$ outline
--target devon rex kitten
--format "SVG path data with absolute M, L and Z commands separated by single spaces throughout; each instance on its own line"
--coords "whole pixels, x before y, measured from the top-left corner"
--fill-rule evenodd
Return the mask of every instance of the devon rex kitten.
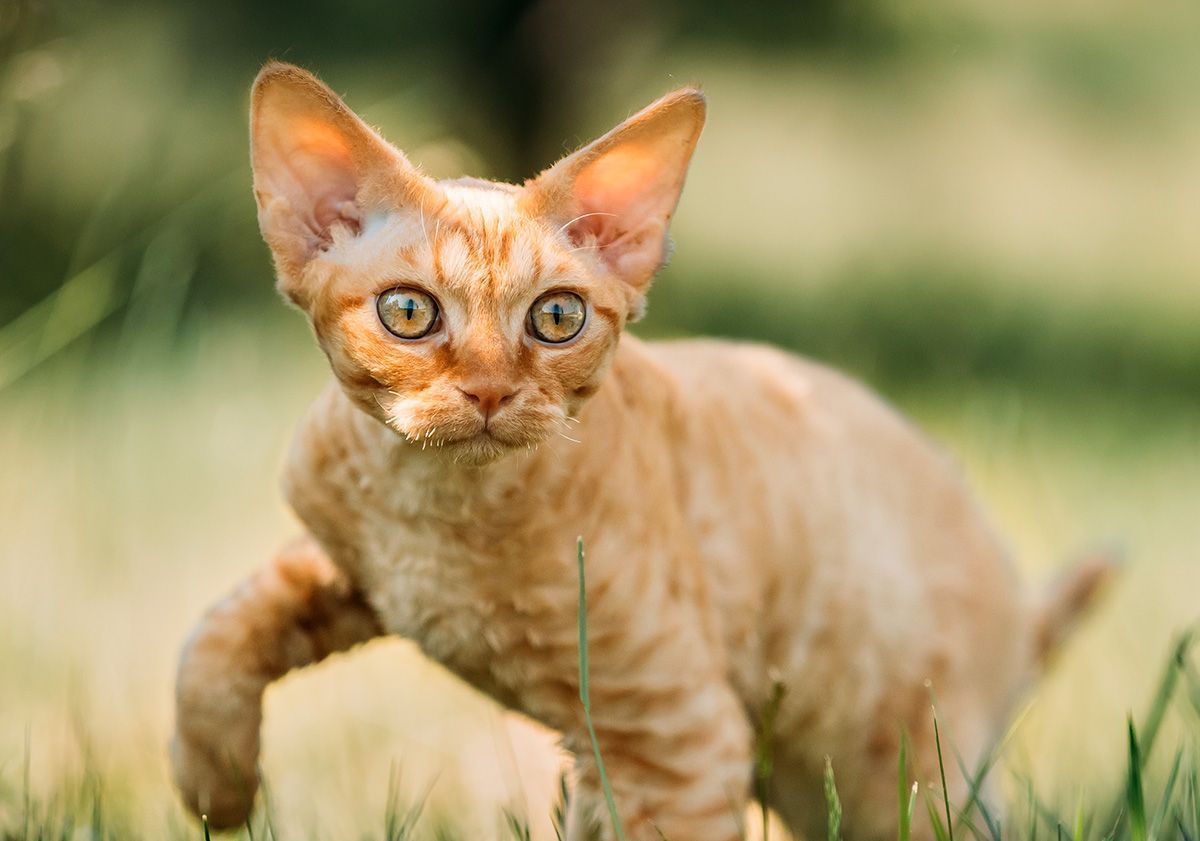
M 302 424 L 285 469 L 285 495 L 309 531 L 203 617 L 184 651 L 178 678 L 174 772 L 188 805 L 222 827 L 243 822 L 254 800 L 263 690 L 287 672 L 386 633 L 413 638 L 429 656 L 502 703 L 560 731 L 576 762 L 567 837 L 579 841 L 604 808 L 578 701 L 576 535 L 587 545 L 592 699 L 596 731 L 628 837 L 680 841 L 734 841 L 752 779 L 752 724 L 780 680 L 786 689 L 775 723 L 775 768 L 769 800 L 797 834 L 824 834 L 821 777 L 826 755 L 836 768 L 847 840 L 895 837 L 898 737 L 907 729 L 921 785 L 936 777 L 928 680 L 962 759 L 972 767 L 1003 723 L 1015 695 L 1104 574 L 1098 565 L 1081 569 L 1045 604 L 1026 599 L 999 540 L 949 462 L 882 401 L 834 371 L 767 347 L 712 341 L 645 343 L 621 331 L 642 313 L 648 285 L 668 253 L 667 229 L 705 118 L 705 99 L 693 88 L 674 91 L 522 186 L 467 179 L 438 182 L 423 175 L 309 72 L 272 62 L 254 82 L 251 113 L 254 189 L 261 229 L 273 253 L 281 291 L 307 315 L 335 376 Z M 964 799 L 967 785 L 953 773 L 951 798 Z

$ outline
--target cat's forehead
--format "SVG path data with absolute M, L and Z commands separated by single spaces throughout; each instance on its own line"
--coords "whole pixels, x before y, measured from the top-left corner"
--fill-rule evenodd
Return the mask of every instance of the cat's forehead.
M 419 282 L 477 300 L 483 295 L 495 299 L 516 301 L 527 297 L 532 286 L 569 279 L 580 269 L 570 253 L 569 243 L 545 222 L 525 214 L 518 202 L 520 187 L 472 179 L 438 183 L 445 202 L 431 212 L 385 212 L 368 218 L 362 237 L 334 245 L 343 262 L 354 263 L 373 275 L 395 275 L 397 280 Z
M 516 205 L 522 189 L 513 185 L 473 178 L 461 178 L 450 181 L 439 181 L 438 185 L 446 202 L 444 212 L 451 214 L 463 214 L 478 217 L 480 222 L 502 223 L 520 215 Z

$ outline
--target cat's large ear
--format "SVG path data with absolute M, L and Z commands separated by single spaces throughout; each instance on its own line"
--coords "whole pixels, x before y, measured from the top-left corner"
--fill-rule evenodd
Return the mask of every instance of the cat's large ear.
M 421 202 L 430 184 L 408 162 L 402 153 L 375 133 L 317 78 L 299 67 L 274 61 L 263 68 L 253 85 L 251 111 L 251 144 L 254 185 L 260 228 L 274 255 L 282 288 L 297 301 L 303 298 L 301 272 L 315 254 L 332 242 L 339 225 L 351 234 L 357 233 L 367 212 L 382 207 L 398 207 Z
M 644 293 L 656 271 L 664 264 L 669 249 L 668 226 L 684 184 L 688 165 L 704 124 L 706 107 L 703 95 L 696 89 L 680 89 L 661 98 L 591 144 L 561 160 L 525 186 L 525 202 L 528 210 L 559 223 L 579 247 L 593 247 L 610 271 L 640 294 Z

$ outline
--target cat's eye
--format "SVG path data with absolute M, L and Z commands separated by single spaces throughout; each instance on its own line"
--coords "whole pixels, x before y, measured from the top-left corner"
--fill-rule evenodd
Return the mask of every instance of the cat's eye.
M 417 339 L 428 335 L 437 323 L 439 310 L 436 301 L 428 294 L 419 290 L 399 287 L 388 290 L 379 295 L 377 301 L 377 312 L 382 323 L 392 334 L 405 339 Z
M 543 342 L 556 344 L 565 342 L 575 337 L 581 330 L 584 324 L 586 311 L 582 298 L 574 293 L 565 291 L 555 291 L 542 296 L 535 301 L 529 313 L 529 329 L 533 336 Z

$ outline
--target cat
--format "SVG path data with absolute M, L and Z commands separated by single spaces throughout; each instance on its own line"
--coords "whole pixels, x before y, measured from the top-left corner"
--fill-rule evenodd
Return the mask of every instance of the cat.
M 520 187 L 468 178 L 438 182 L 422 174 L 315 77 L 295 66 L 270 62 L 253 83 L 251 114 L 254 195 L 282 294 L 306 314 L 334 377 L 304 419 L 285 465 L 284 493 L 308 531 L 201 620 L 180 658 L 172 762 L 186 804 L 220 828 L 239 825 L 253 808 L 263 689 L 282 674 L 381 635 L 402 635 L 481 691 L 558 731 L 575 759 L 566 837 L 581 841 L 595 824 L 612 837 L 579 699 L 576 538 L 585 539 L 592 704 L 596 735 L 628 839 L 734 841 L 751 794 L 754 732 L 776 688 L 769 801 L 796 835 L 824 834 L 822 774 L 828 756 L 836 770 L 847 841 L 896 836 L 896 766 L 902 731 L 911 740 L 912 776 L 923 785 L 938 777 L 930 699 L 936 695 L 942 727 L 969 768 L 983 757 L 1036 668 L 1108 575 L 1104 562 L 1084 564 L 1051 596 L 1034 597 L 1020 585 L 1006 550 L 950 462 L 884 402 L 836 371 L 765 346 L 708 340 L 647 343 L 622 331 L 643 313 L 648 286 L 669 253 L 668 227 L 705 119 L 706 98 L 690 87 L 670 93 Z M 949 797 L 963 804 L 969 785 L 950 773 Z M 918 822 L 913 837 L 932 838 L 932 826 Z M 732 281 L 729 295 L 756 294 Z

